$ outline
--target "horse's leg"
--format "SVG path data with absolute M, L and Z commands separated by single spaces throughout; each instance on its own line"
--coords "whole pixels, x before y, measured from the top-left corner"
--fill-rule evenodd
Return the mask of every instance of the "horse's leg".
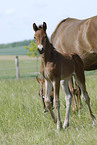
M 53 82 L 54 90 L 54 104 L 56 109 L 57 115 L 57 128 L 59 131 L 62 126 L 62 124 L 60 114 L 60 105 L 59 96 L 60 84 L 60 80 L 58 79 L 57 81 L 57 79 Z
M 70 77 L 72 78 L 68 81 L 69 89 L 72 95 L 72 101 L 71 105 L 73 110 L 73 114 L 75 112 L 76 108 L 76 102 L 75 98 L 74 85 L 73 77 Z
M 89 112 L 93 125 L 95 124 L 95 117 L 92 112 L 90 104 L 90 99 L 86 90 L 85 87 L 82 87 L 82 95 L 84 99 L 86 104 L 87 104 L 89 111 Z
M 66 105 L 66 112 L 65 119 L 63 127 L 63 129 L 66 129 L 69 125 L 69 117 L 70 109 L 72 98 L 72 96 L 69 89 L 68 84 L 68 80 L 62 80 L 61 83 L 63 89 L 65 93 Z
M 46 106 L 49 111 L 54 122 L 56 123 L 54 112 L 52 110 L 52 105 L 50 100 L 50 96 L 52 89 L 52 85 L 49 81 L 45 80 L 45 100 Z
M 81 89 L 77 86 L 76 94 L 78 103 L 78 109 L 79 111 L 82 107 L 81 96 Z
M 72 105 L 73 115 L 75 112 L 76 108 L 75 95 L 70 91 L 72 95 L 72 100 L 71 107 Z
M 93 124 L 93 125 L 97 124 L 95 122 L 95 117 L 92 112 L 90 104 L 90 99 L 88 94 L 86 90 L 85 80 L 84 75 L 83 76 L 79 78 L 80 77 L 76 76 L 77 82 L 79 85 L 81 89 L 82 95 L 82 96 L 84 99 L 86 104 L 87 104 L 89 111 L 90 116 Z

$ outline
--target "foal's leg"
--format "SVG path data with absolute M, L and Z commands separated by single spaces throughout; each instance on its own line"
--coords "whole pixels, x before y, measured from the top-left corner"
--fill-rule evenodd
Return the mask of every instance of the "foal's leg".
M 62 126 L 62 124 L 60 114 L 60 107 L 59 94 L 60 84 L 60 80 L 57 80 L 53 82 L 54 90 L 54 104 L 56 109 L 57 115 L 57 128 L 59 131 Z
M 77 86 L 76 94 L 77 98 L 78 105 L 78 109 L 79 111 L 82 107 L 83 106 L 81 100 L 81 89 Z
M 71 105 L 73 110 L 73 114 L 74 113 L 76 109 L 76 105 L 75 94 L 74 87 L 74 83 L 73 76 L 68 82 L 70 93 L 71 91 L 72 97 L 72 101 Z
M 56 122 L 54 113 L 53 113 L 52 109 L 52 105 L 50 100 L 50 96 L 52 89 L 52 85 L 49 81 L 45 80 L 45 100 L 46 106 L 49 111 L 54 122 Z
M 69 90 L 68 84 L 68 80 L 62 80 L 61 83 L 63 89 L 65 93 L 66 105 L 66 112 L 65 119 L 63 127 L 63 129 L 66 129 L 69 125 L 69 117 L 70 109 L 72 98 L 72 96 Z

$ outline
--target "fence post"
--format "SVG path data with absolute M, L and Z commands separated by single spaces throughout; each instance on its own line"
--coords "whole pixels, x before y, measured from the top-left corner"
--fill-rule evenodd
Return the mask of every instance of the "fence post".
M 19 79 L 19 60 L 17 55 L 15 59 L 16 71 L 16 79 Z

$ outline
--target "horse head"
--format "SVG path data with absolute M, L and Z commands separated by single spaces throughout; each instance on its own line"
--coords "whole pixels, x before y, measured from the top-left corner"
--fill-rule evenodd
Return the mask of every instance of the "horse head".
M 36 43 L 38 47 L 38 52 L 41 54 L 45 53 L 44 52 L 44 47 L 46 44 L 46 39 L 47 37 L 46 32 L 47 26 L 45 22 L 43 22 L 43 27 L 42 25 L 38 27 L 34 22 L 33 27 L 34 32 L 35 31 L 34 39 L 35 38 Z

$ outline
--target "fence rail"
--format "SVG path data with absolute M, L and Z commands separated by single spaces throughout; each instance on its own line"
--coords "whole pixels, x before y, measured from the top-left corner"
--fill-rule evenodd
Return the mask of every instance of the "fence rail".
M 18 78 L 16 79 L 20 78 L 29 77 L 34 77 L 39 74 L 40 66 L 40 58 L 35 58 L 33 59 L 32 57 L 24 56 L 17 56 L 19 57 L 13 56 L 3 56 L 1 57 L 0 58 L 0 79 L 5 79 Z M 15 59 L 19 58 L 18 59 L 18 60 Z M 18 72 L 17 70 L 18 68 Z

